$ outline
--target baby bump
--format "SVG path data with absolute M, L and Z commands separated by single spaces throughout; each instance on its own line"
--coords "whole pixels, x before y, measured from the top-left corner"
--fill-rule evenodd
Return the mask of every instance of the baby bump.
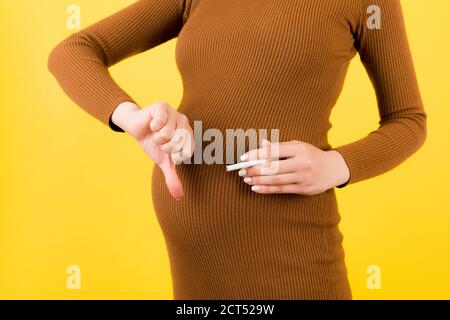
M 210 237 L 213 232 L 225 232 L 230 226 L 230 221 L 236 221 L 238 215 L 242 210 L 241 206 L 245 198 L 252 195 L 245 191 L 246 187 L 240 182 L 237 174 L 227 173 L 224 165 L 186 164 L 177 165 L 177 172 L 183 186 L 184 196 L 179 200 L 175 200 L 168 191 L 162 172 L 156 165 L 153 170 L 152 183 L 152 196 L 154 208 L 165 237 L 174 240 L 186 241 L 185 237 L 190 237 L 191 241 L 195 237 L 203 238 Z
M 339 221 L 333 190 L 314 196 L 305 196 L 289 194 L 262 195 L 252 192 L 249 186 L 245 184 L 236 172 L 226 172 L 224 165 L 183 164 L 176 167 L 184 189 L 184 195 L 182 199 L 178 200 L 173 199 L 169 193 L 165 184 L 164 177 L 159 167 L 155 166 L 153 170 L 152 183 L 152 195 L 155 211 L 168 245 L 188 246 L 192 249 L 198 246 L 198 243 L 207 243 L 219 251 L 222 246 L 228 246 L 233 243 L 238 247 L 246 246 L 251 247 L 257 242 L 262 243 L 266 241 L 278 241 L 287 234 L 286 242 L 302 239 L 311 239 L 313 246 L 320 247 L 328 246 L 323 236 L 324 230 L 334 228 Z

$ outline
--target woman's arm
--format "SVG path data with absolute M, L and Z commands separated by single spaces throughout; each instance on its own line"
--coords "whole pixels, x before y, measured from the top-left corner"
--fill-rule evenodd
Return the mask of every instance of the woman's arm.
M 68 96 L 77 104 L 90 114 L 116 131 L 126 131 L 138 141 L 147 155 L 156 162 L 163 172 L 170 193 L 176 198 L 184 196 L 181 182 L 176 172 L 174 162 L 179 162 L 191 157 L 193 150 L 193 134 L 186 117 L 164 102 L 160 101 L 141 109 L 128 94 L 117 85 L 107 68 L 126 58 L 154 47 L 177 36 L 186 20 L 189 0 L 139 0 L 126 8 L 70 36 L 55 47 L 50 54 L 48 61 L 48 67 Z
M 177 36 L 183 25 L 184 19 L 185 0 L 138 0 L 137 2 L 70 36 L 57 45 L 49 55 L 48 67 L 68 96 L 78 105 L 93 116 L 117 131 L 124 131 L 110 121 L 111 115 L 118 105 L 125 101 L 135 102 L 132 98 L 115 83 L 107 68 L 126 58 L 149 49 L 167 41 Z
M 426 124 L 426 117 L 417 82 L 410 50 L 407 38 L 400 0 L 360 0 L 362 4 L 360 15 L 359 27 L 355 35 L 355 41 L 361 60 L 365 67 L 376 92 L 380 118 L 380 127 L 360 140 L 332 149 L 339 152 L 345 160 L 350 170 L 350 179 L 340 187 L 379 175 L 397 166 L 422 146 L 425 140 L 427 131 Z M 381 29 L 369 29 L 366 24 L 366 20 L 369 16 L 366 9 L 371 5 L 378 5 L 381 10 Z
M 424 143 L 426 136 L 426 116 L 419 91 L 407 38 L 400 4 L 400 0 L 354 0 L 361 3 L 354 12 L 355 37 L 355 43 L 363 63 L 375 89 L 378 103 L 380 118 L 380 127 L 360 140 L 325 151 L 305 142 L 293 141 L 278 143 L 265 142 L 260 149 L 255 149 L 242 156 L 242 160 L 272 157 L 284 159 L 238 171 L 244 182 L 252 186 L 252 190 L 260 194 L 287 193 L 306 195 L 318 194 L 333 187 L 340 187 L 379 175 L 397 166 L 413 153 Z M 370 5 L 378 5 L 381 10 L 381 29 L 370 30 L 365 23 L 369 16 L 366 12 Z

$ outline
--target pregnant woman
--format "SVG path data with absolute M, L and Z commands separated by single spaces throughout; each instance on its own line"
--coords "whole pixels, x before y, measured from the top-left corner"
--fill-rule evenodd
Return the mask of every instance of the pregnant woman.
M 158 164 L 153 170 L 152 193 L 156 213 L 166 241 L 169 253 L 175 299 L 352 299 L 347 274 L 339 225 L 340 217 L 334 189 L 382 174 L 400 164 L 423 144 L 426 136 L 426 117 L 416 79 L 399 0 L 139 0 L 126 8 L 70 36 L 59 44 L 49 55 L 49 68 L 67 94 L 81 107 L 115 131 L 125 131 L 140 142 L 146 153 Z M 108 67 L 126 58 L 154 47 L 176 37 L 176 63 L 183 81 L 183 98 L 178 108 L 172 108 L 162 100 L 143 109 L 115 83 L 108 72 Z M 247 151 L 242 159 L 262 157 L 271 149 L 278 150 L 277 171 L 268 171 L 267 165 L 258 165 L 236 173 L 226 172 L 223 164 L 173 164 L 192 156 L 192 147 L 185 138 L 176 134 L 178 128 L 192 138 L 192 128 L 196 120 L 202 121 L 203 128 L 227 129 L 274 128 L 279 129 L 279 142 L 263 142 L 258 156 L 255 148 Z M 330 113 L 340 93 L 349 64 L 356 54 L 360 56 L 376 92 L 380 118 L 380 127 L 355 142 L 333 148 L 327 141 Z M 361 101 L 352 108 L 365 108 L 365 101 Z

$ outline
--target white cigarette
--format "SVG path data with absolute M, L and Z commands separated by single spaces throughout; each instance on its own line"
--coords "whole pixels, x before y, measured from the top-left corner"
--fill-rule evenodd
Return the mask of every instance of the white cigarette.
M 265 159 L 257 159 L 259 160 L 248 161 L 226 166 L 226 171 L 232 171 L 250 167 L 265 163 L 268 161 Z

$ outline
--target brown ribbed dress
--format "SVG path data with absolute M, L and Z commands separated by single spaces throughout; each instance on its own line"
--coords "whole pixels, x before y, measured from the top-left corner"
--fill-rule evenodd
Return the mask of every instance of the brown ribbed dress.
M 106 69 L 123 59 L 177 37 L 176 61 L 183 80 L 184 92 L 179 108 L 192 121 L 203 120 L 203 129 L 252 128 L 279 128 L 281 141 L 298 140 L 310 143 L 324 150 L 335 149 L 343 155 L 352 173 L 347 185 L 381 174 L 400 164 L 423 144 L 426 134 L 426 117 L 421 100 L 408 44 L 399 0 L 140 0 L 119 12 L 68 37 L 53 50 L 49 58 L 49 68 L 67 94 L 86 111 L 115 130 L 120 130 L 109 122 L 110 115 L 120 102 L 134 100 L 116 84 Z M 185 197 L 177 202 L 168 194 L 160 168 L 154 167 L 152 188 L 154 205 L 169 251 L 175 299 L 348 299 L 352 297 L 347 277 L 341 234 L 338 227 L 340 217 L 334 189 L 312 196 L 285 194 L 264 195 L 253 193 L 237 174 L 225 172 L 224 165 L 182 164 L 177 168 L 185 190 Z M 379 105 L 380 127 L 358 141 L 334 148 L 327 141 L 330 113 L 340 93 L 349 63 L 356 53 L 360 55 L 375 89 Z M 377 5 L 381 10 L 381 29 L 370 29 L 365 21 L 371 16 L 367 12 L 370 5 Z M 361 101 L 352 108 L 364 108 L 365 102 Z

